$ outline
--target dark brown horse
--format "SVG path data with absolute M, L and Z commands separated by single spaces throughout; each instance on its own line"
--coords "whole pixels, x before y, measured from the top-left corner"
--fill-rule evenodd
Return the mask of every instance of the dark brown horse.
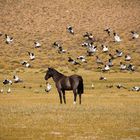
M 81 96 L 83 93 L 84 89 L 83 84 L 83 80 L 81 76 L 77 75 L 66 76 L 61 73 L 60 73 L 53 68 L 48 68 L 47 72 L 45 76 L 45 80 L 47 80 L 51 77 L 52 77 L 54 81 L 59 94 L 60 102 L 62 105 L 62 97 L 63 95 L 63 100 L 66 105 L 65 90 L 73 90 L 74 96 L 74 104 L 76 104 L 76 98 L 78 93 L 79 97 L 79 104 L 81 104 Z

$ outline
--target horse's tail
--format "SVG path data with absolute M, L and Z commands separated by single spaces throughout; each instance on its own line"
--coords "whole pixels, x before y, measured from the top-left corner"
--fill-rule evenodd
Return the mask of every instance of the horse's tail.
M 83 94 L 84 93 L 84 89 L 83 80 L 81 76 L 80 79 L 78 87 L 78 94 Z

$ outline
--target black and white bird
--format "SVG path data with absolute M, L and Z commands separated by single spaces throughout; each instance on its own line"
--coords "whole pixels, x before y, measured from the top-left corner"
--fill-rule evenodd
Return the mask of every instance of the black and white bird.
M 114 41 L 117 42 L 121 42 L 122 40 L 118 34 L 114 32 L 113 34 L 114 36 Z
M 35 54 L 31 52 L 28 52 L 28 54 L 30 58 L 30 60 L 34 60 L 35 58 Z
M 56 40 L 52 45 L 52 47 L 57 48 L 59 48 L 61 46 L 60 43 L 59 44 Z
M 102 64 L 103 66 L 103 63 L 101 59 L 97 56 L 96 57 L 96 63 L 98 64 Z
M 58 49 L 58 53 L 62 54 L 60 53 L 66 53 L 66 50 L 63 49 L 61 45 Z
M 14 82 L 15 83 L 23 82 L 22 79 L 21 79 L 16 75 L 13 76 Z
M 121 62 L 120 63 L 120 70 L 126 70 L 127 68 L 127 66 Z
M 111 70 L 110 69 L 109 65 L 106 64 L 102 69 L 103 72 L 107 71 Z
M 27 68 L 31 67 L 31 65 L 27 62 L 29 61 L 22 61 L 21 64 Z
M 47 93 L 50 92 L 50 91 L 52 88 L 51 84 L 47 82 L 46 81 L 46 86 L 45 90 Z
M 89 46 L 87 51 L 88 55 L 89 56 L 90 56 L 95 53 L 97 52 L 97 46 L 96 46 L 92 45 L 94 46 Z
M 11 37 L 6 34 L 5 35 L 6 43 L 9 44 L 11 44 L 13 41 L 13 37 Z
M 35 48 L 40 48 L 41 46 L 41 44 L 37 41 L 35 41 L 34 43 L 35 47 L 34 45 Z
M 80 63 L 70 57 L 68 57 L 68 62 L 69 62 L 75 65 L 80 64 Z
M 132 39 L 136 39 L 139 38 L 139 34 L 137 32 L 133 31 L 131 31 L 132 37 Z
M 127 69 L 129 71 L 135 71 L 135 66 L 131 64 L 128 64 Z
M 108 66 L 111 67 L 113 66 L 113 61 L 114 60 L 110 59 L 108 61 Z
M 82 36 L 87 40 L 94 41 L 94 38 L 92 34 L 93 33 L 87 32 Z
M 85 62 L 87 62 L 85 58 L 85 56 L 78 56 L 77 59 L 82 61 L 83 62 L 87 63 Z
M 102 76 L 98 79 L 101 80 L 107 80 L 107 78 Z
M 116 50 L 116 56 L 118 57 L 122 57 L 123 53 L 122 51 L 118 50 Z
M 140 87 L 139 86 L 135 86 L 130 89 L 133 91 L 138 91 L 136 92 L 140 91 Z
M 131 60 L 131 56 L 127 54 L 126 56 L 125 54 L 125 61 L 130 61 Z
M 111 34 L 111 29 L 110 28 L 106 28 L 104 31 L 110 36 Z
M 126 89 L 126 87 L 119 83 L 115 86 L 119 89 L 123 88 Z
M 102 52 L 106 52 L 104 53 L 108 52 L 109 49 L 108 48 L 106 45 L 101 45 L 102 48 Z
M 5 79 L 3 82 L 4 85 L 8 85 L 6 84 L 12 85 L 12 80 Z
M 74 35 L 74 31 L 72 26 L 68 25 L 70 26 L 66 26 L 68 27 L 66 28 L 69 33 L 73 35 Z

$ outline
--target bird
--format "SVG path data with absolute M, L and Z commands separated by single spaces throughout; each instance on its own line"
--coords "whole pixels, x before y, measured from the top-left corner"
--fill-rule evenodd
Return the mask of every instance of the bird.
M 68 62 L 69 62 L 75 65 L 79 64 L 81 64 L 70 57 L 68 57 Z
M 40 48 L 41 46 L 41 44 L 37 41 L 34 42 L 35 48 Z
M 121 62 L 120 63 L 120 70 L 126 70 L 127 68 L 127 66 Z
M 94 46 L 89 46 L 87 52 L 88 56 L 91 56 L 94 52 L 95 54 L 97 50 L 97 46 L 96 46 L 92 45 Z
M 135 86 L 130 89 L 133 91 L 138 91 L 136 92 L 140 91 L 140 87 L 139 86 Z
M 97 56 L 96 57 L 96 63 L 99 64 L 103 64 L 102 60 Z
M 57 48 L 59 48 L 61 46 L 56 40 L 52 45 L 52 47 Z
M 1 88 L 0 93 L 3 93 L 4 92 L 3 88 Z
M 29 61 L 22 61 L 21 64 L 27 68 L 31 67 L 31 65 L 27 62 Z
M 111 29 L 109 28 L 104 29 L 104 30 L 110 37 L 111 31 Z
M 77 59 L 81 60 L 81 61 L 86 63 L 87 62 L 85 58 L 85 56 L 78 56 Z
M 107 71 L 111 70 L 110 69 L 109 65 L 106 64 L 102 69 L 103 72 Z
M 137 32 L 133 31 L 131 31 L 132 37 L 132 39 L 136 39 L 139 38 L 139 34 Z
M 109 59 L 108 62 L 108 66 L 110 67 L 114 66 L 113 65 L 112 59 Z
M 6 44 L 11 44 L 13 41 L 13 37 L 11 37 L 6 34 L 5 33 Z
M 131 64 L 128 64 L 127 69 L 129 71 L 135 71 L 135 66 Z
M 65 51 L 61 46 L 58 48 L 58 53 L 66 53 L 66 49 Z
M 125 54 L 125 61 L 130 61 L 131 60 L 131 56 L 127 54 L 126 56 Z
M 117 42 L 121 42 L 122 40 L 118 34 L 114 32 L 113 34 L 114 36 L 114 41 Z
M 116 50 L 116 55 L 117 57 L 121 57 L 123 54 L 123 52 L 119 50 Z
M 13 76 L 14 82 L 15 83 L 24 82 L 16 75 Z
M 35 54 L 31 52 L 28 52 L 28 54 L 30 58 L 30 60 L 34 60 L 35 58 Z
M 119 89 L 122 88 L 126 89 L 126 87 L 125 87 L 121 84 L 120 83 L 115 86 Z
M 50 85 L 47 81 L 46 83 L 46 87 L 45 90 L 47 93 L 50 92 L 51 88 L 52 88 L 51 83 Z
M 68 25 L 70 26 L 66 26 L 68 27 L 66 28 L 69 33 L 73 35 L 74 35 L 74 31 L 72 26 Z
M 6 84 L 12 85 L 12 81 L 7 79 L 6 78 L 3 82 L 4 85 L 8 85 Z
M 102 49 L 102 52 L 108 52 L 109 49 L 108 48 L 106 45 L 101 45 Z
M 94 41 L 92 33 L 88 32 L 87 32 L 82 36 L 86 39 L 92 41 Z
M 7 91 L 7 93 L 11 93 L 11 91 L 10 86 Z
M 107 78 L 102 76 L 98 79 L 101 80 L 107 80 Z

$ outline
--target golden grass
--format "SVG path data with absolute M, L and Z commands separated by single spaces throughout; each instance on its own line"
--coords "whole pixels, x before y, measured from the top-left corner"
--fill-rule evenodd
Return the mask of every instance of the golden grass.
M 49 80 L 53 87 L 52 91 L 47 95 L 44 90 L 45 86 L 45 82 L 43 78 L 45 73 L 39 72 L 41 70 L 28 70 L 19 74 L 24 80 L 24 82 L 19 84 L 13 84 L 11 88 L 13 92 L 10 94 L 0 94 L 0 140 L 18 140 L 27 139 L 40 140 L 44 139 L 55 140 L 68 140 L 72 139 L 77 140 L 86 140 L 84 139 L 93 140 L 126 140 L 131 139 L 138 140 L 140 137 L 139 130 L 140 132 L 140 98 L 139 100 L 140 94 L 137 92 L 128 91 L 131 87 L 140 83 L 139 73 L 118 73 L 116 76 L 116 73 L 107 73 L 103 74 L 109 79 L 106 81 L 99 81 L 100 73 L 96 72 L 81 70 L 81 69 L 76 73 L 83 75 L 85 87 L 85 92 L 82 98 L 82 105 L 76 104 L 78 105 L 73 105 L 73 94 L 69 91 L 66 95 L 67 103 L 65 106 L 64 104 L 60 105 L 57 91 L 52 80 Z M 115 86 L 118 83 L 122 83 L 129 89 L 117 89 Z M 66 74 L 67 76 L 75 72 L 73 72 L 66 69 L 65 70 L 61 68 L 61 71 L 67 71 Z M 106 86 L 106 85 L 114 84 L 114 88 L 106 88 Z M 91 85 L 92 81 L 95 86 L 95 89 L 91 89 Z M 24 85 L 27 88 L 23 88 Z

